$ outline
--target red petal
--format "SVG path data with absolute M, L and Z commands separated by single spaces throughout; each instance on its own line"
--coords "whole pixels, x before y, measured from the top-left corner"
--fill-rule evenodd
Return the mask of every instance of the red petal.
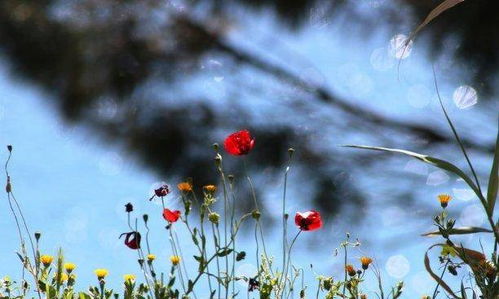
M 124 233 L 120 235 L 120 239 L 121 237 L 121 236 L 125 235 L 125 242 L 124 240 L 125 245 L 131 249 L 136 249 L 140 248 L 140 243 L 141 237 L 140 233 L 136 232 L 130 232 L 128 233 Z
M 241 130 L 243 131 L 236 132 L 231 134 L 225 139 L 224 144 L 225 149 L 229 154 L 238 156 L 240 155 L 244 155 L 248 154 L 250 150 L 252 150 L 255 144 L 255 140 L 251 136 L 250 132 L 247 130 Z
M 164 219 L 167 221 L 171 223 L 176 222 L 179 218 L 181 214 L 182 213 L 178 210 L 174 210 L 174 211 L 168 209 L 164 209 L 163 214 Z
M 302 212 L 304 213 L 297 212 L 295 218 L 295 223 L 301 230 L 306 231 L 312 231 L 318 229 L 322 227 L 322 220 L 320 216 L 320 213 L 314 210 L 310 210 L 312 211 Z

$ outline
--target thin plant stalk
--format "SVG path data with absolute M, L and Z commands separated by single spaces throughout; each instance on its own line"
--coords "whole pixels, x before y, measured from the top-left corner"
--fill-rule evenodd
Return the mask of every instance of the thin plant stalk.
M 440 94 L 434 66 L 432 66 L 434 81 L 435 88 L 439 102 L 439 103 L 448 123 L 453 133 L 455 138 L 458 143 L 463 154 L 469 166 L 477 185 L 478 191 L 477 195 L 480 200 L 482 205 L 484 208 L 490 225 L 494 234 L 495 240 L 495 248 L 494 252 L 497 256 L 497 245 L 499 242 L 499 233 L 496 227 L 490 211 L 489 211 L 486 199 L 484 198 L 481 190 L 480 183 L 477 176 L 473 166 L 469 158 L 462 142 L 443 104 Z

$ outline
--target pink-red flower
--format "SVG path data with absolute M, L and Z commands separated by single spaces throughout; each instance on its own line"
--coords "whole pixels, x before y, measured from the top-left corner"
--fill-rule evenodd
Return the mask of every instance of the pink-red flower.
M 169 194 L 170 192 L 168 185 L 165 184 L 159 187 L 159 188 L 154 190 L 156 196 L 161 197 L 163 197 Z
M 255 139 L 253 138 L 248 130 L 241 130 L 243 131 L 236 132 L 231 134 L 225 139 L 224 144 L 225 149 L 229 154 L 237 156 L 244 155 L 248 154 L 253 148 L 255 144 Z
M 178 210 L 173 210 L 167 209 L 165 208 L 163 212 L 163 216 L 165 220 L 171 223 L 175 222 L 180 218 L 181 212 Z
M 319 212 L 318 212 L 314 210 L 309 210 L 311 211 L 303 212 L 297 212 L 295 216 L 295 223 L 299 228 L 300 230 L 305 231 L 312 231 L 318 229 L 322 227 L 322 220 Z
M 121 238 L 124 234 L 125 236 L 125 242 L 124 240 L 125 245 L 131 249 L 139 249 L 140 247 L 141 236 L 139 232 L 127 232 L 129 233 L 125 233 L 121 234 L 119 238 Z

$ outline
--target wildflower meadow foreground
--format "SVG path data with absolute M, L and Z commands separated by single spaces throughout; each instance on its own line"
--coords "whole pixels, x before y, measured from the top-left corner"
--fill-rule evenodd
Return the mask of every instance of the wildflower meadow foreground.
M 196 293 L 200 288 L 209 289 L 210 298 L 350 298 L 361 299 L 370 298 L 403 298 L 404 282 L 386 288 L 374 258 L 367 256 L 353 258 L 348 253 L 361 245 L 347 233 L 345 240 L 339 242 L 339 251 L 344 261 L 343 277 L 330 277 L 327 273 L 316 275 L 317 285 L 304 285 L 302 277 L 309 270 L 293 266 L 293 245 L 306 233 L 322 234 L 323 224 L 320 212 L 311 208 L 305 211 L 289 211 L 286 205 L 286 190 L 288 173 L 291 169 L 294 149 L 288 149 L 289 159 L 283 175 L 284 185 L 282 192 L 282 252 L 269 252 L 265 245 L 265 235 L 262 228 L 261 215 L 251 177 L 246 177 L 252 195 L 254 208 L 241 214 L 236 210 L 237 196 L 233 188 L 234 176 L 225 173 L 223 160 L 231 157 L 244 160 L 258 143 L 247 129 L 228 135 L 223 144 L 226 156 L 215 143 L 214 165 L 220 180 L 211 185 L 199 186 L 188 180 L 177 184 L 183 206 L 182 211 L 169 207 L 171 186 L 163 185 L 154 190 L 154 195 L 144 201 L 159 200 L 171 249 L 170 265 L 157 264 L 153 246 L 149 241 L 149 215 L 135 215 L 132 203 L 124 203 L 123 211 L 127 216 L 128 231 L 118 236 L 124 242 L 123 250 L 134 250 L 137 255 L 137 273 L 123 273 L 118 277 L 119 269 L 112 269 L 113 275 L 107 269 L 95 267 L 95 285 L 76 291 L 78 265 L 65 260 L 61 250 L 57 253 L 40 252 L 41 233 L 31 233 L 21 208 L 22 200 L 16 199 L 9 172 L 9 162 L 14 148 L 8 145 L 9 157 L 5 165 L 7 181 L 6 191 L 13 218 L 17 225 L 20 244 L 18 255 L 22 268 L 22 279 L 5 278 L 0 287 L 0 298 L 120 298 L 197 298 Z M 440 202 L 441 210 L 436 212 L 433 220 L 436 230 L 424 235 L 441 237 L 428 251 L 439 250 L 438 260 L 431 261 L 428 252 L 421 254 L 426 269 L 435 282 L 434 294 L 421 294 L 422 298 L 483 298 L 490 299 L 499 298 L 498 259 L 497 251 L 499 238 L 498 222 L 494 212 L 498 189 L 499 146 L 497 142 L 487 189 L 482 186 L 454 127 L 447 114 L 443 109 L 470 170 L 472 178 L 452 163 L 436 158 L 404 150 L 354 145 L 348 147 L 381 151 L 403 154 L 457 175 L 467 183 L 479 199 L 489 223 L 490 227 L 455 227 L 455 220 L 446 208 L 452 204 L 452 196 L 443 193 L 433 200 Z M 480 243 L 469 249 L 453 241 L 453 235 L 485 233 L 488 241 L 493 242 L 493 252 L 483 252 Z M 256 253 L 249 254 L 239 247 L 238 237 L 242 223 L 250 223 L 255 231 Z M 257 275 L 251 277 L 237 276 L 235 270 L 237 263 L 253 257 L 258 267 Z M 185 257 L 178 239 L 189 237 L 198 254 Z M 123 288 L 119 290 L 108 289 L 107 280 L 123 279 Z M 185 226 L 191 236 L 178 236 L 177 226 Z M 194 268 L 186 268 L 185 259 L 194 259 L 198 266 Z M 371 275 L 375 276 L 376 285 L 365 285 L 365 278 Z M 241 293 L 235 284 L 242 281 L 246 284 L 246 291 Z M 446 279 L 449 275 L 458 277 L 459 284 L 455 285 Z M 290 213 L 293 218 L 293 225 L 288 224 Z M 275 262 L 275 256 L 280 256 L 279 263 Z M 437 273 L 435 264 L 441 265 Z M 199 199 L 196 194 L 203 194 Z

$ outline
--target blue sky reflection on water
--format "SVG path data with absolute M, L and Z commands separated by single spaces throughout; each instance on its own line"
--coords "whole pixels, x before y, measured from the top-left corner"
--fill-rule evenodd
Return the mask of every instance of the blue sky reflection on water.
M 133 202 L 137 216 L 147 212 L 151 217 L 153 251 L 158 255 L 157 265 L 167 265 L 170 252 L 159 205 L 147 201 L 154 184 L 163 180 L 174 186 L 179 178 L 159 178 L 144 169 L 117 146 L 110 145 L 85 128 L 66 126 L 43 98 L 51 96 L 25 81 L 10 77 L 7 60 L 0 63 L 0 143 L 14 145 L 14 154 L 10 170 L 15 190 L 29 220 L 31 228 L 42 232 L 42 251 L 53 253 L 62 245 L 69 260 L 78 265 L 77 273 L 80 288 L 94 281 L 93 270 L 99 267 L 110 268 L 113 286 L 118 289 L 123 273 L 139 273 L 134 253 L 126 249 L 118 238 L 119 234 L 127 230 L 124 203 Z M 328 88 L 360 105 L 364 105 L 391 117 L 431 123 L 442 128 L 445 124 L 436 102 L 430 63 L 421 41 L 416 43 L 409 56 L 401 65 L 401 80 L 397 79 L 396 60 L 389 57 L 390 39 L 400 33 L 389 29 L 361 38 L 346 30 L 325 31 L 329 27 L 340 28 L 340 23 L 328 24 L 312 23 L 296 34 L 282 28 L 269 17 L 263 14 L 232 30 L 228 38 L 230 42 L 268 56 L 273 61 L 287 67 L 286 58 L 303 59 L 293 71 Z M 387 198 L 384 186 L 391 183 L 394 174 L 382 171 L 375 177 L 360 180 L 362 169 L 347 169 L 336 180 L 351 180 L 366 193 L 369 200 L 365 208 L 366 216 L 358 225 L 340 216 L 325 225 L 324 230 L 329 231 L 327 239 L 314 237 L 321 231 L 302 235 L 294 251 L 294 263 L 306 269 L 311 262 L 316 272 L 337 276 L 342 273 L 342 258 L 332 255 L 347 231 L 363 242 L 362 252 L 354 251 L 350 255 L 355 258 L 365 254 L 375 256 L 387 287 L 402 279 L 407 283 L 404 298 L 413 298 L 432 291 L 434 284 L 429 280 L 422 263 L 424 249 L 433 242 L 418 235 L 431 229 L 431 216 L 426 209 L 408 210 L 393 204 L 405 198 Z M 449 192 L 458 198 L 450 207 L 461 225 L 485 225 L 478 202 L 455 177 L 405 158 L 390 161 L 404 174 L 412 177 L 410 183 L 423 207 L 433 207 L 435 214 L 438 206 L 434 198 L 439 192 Z M 444 57 L 438 71 L 446 74 L 441 81 L 442 94 L 452 116 L 465 135 L 490 143 L 495 133 L 482 119 L 480 94 L 478 104 L 466 109 L 459 109 L 452 100 L 457 87 L 466 84 L 466 72 L 454 68 Z M 304 129 L 310 122 L 327 120 L 328 110 L 292 117 L 282 117 L 288 110 L 268 110 L 273 106 L 247 94 L 241 103 L 265 122 L 298 122 Z M 3 228 L 3 244 L 0 248 L 1 275 L 19 272 L 19 263 L 13 252 L 17 249 L 18 242 L 11 216 L 4 212 L 0 218 L 0 224 Z M 213 93 L 224 92 L 226 82 L 231 80 L 230 73 L 222 68 L 220 72 L 207 71 L 206 77 L 198 78 L 197 88 L 206 88 Z M 281 182 L 268 186 L 270 194 L 264 207 L 277 218 L 280 208 Z M 327 124 L 318 139 L 326 140 L 325 146 L 353 143 L 370 143 L 369 139 L 327 135 Z M 290 187 L 289 212 L 311 208 L 299 199 L 306 196 L 306 190 Z M 269 251 L 280 252 L 280 242 L 271 239 L 280 232 L 278 225 L 275 229 L 266 229 Z M 241 263 L 237 273 L 246 274 L 254 271 L 254 259 L 250 253 L 248 260 Z M 249 253 L 254 252 L 253 240 L 250 233 L 240 244 Z M 315 289 L 314 275 L 308 270 L 307 283 L 311 292 Z M 178 192 L 170 195 L 170 204 L 179 207 Z M 190 241 L 180 229 L 178 233 L 185 249 Z M 484 170 L 489 161 L 481 157 L 476 163 Z M 299 187 L 300 181 L 291 174 L 290 185 Z M 464 237 L 463 242 L 477 242 L 478 237 Z M 112 107 L 103 107 L 102 114 L 113 113 Z M 224 64 L 213 57 L 214 69 Z M 7 211 L 7 204 L 2 200 L 1 211 Z M 250 78 L 257 75 L 250 70 L 246 72 Z M 4 161 L 7 152 L 3 151 L 0 157 Z M 492 245 L 484 242 L 485 250 Z M 220 132 L 221 139 L 228 132 Z M 295 232 L 291 222 L 290 231 Z

